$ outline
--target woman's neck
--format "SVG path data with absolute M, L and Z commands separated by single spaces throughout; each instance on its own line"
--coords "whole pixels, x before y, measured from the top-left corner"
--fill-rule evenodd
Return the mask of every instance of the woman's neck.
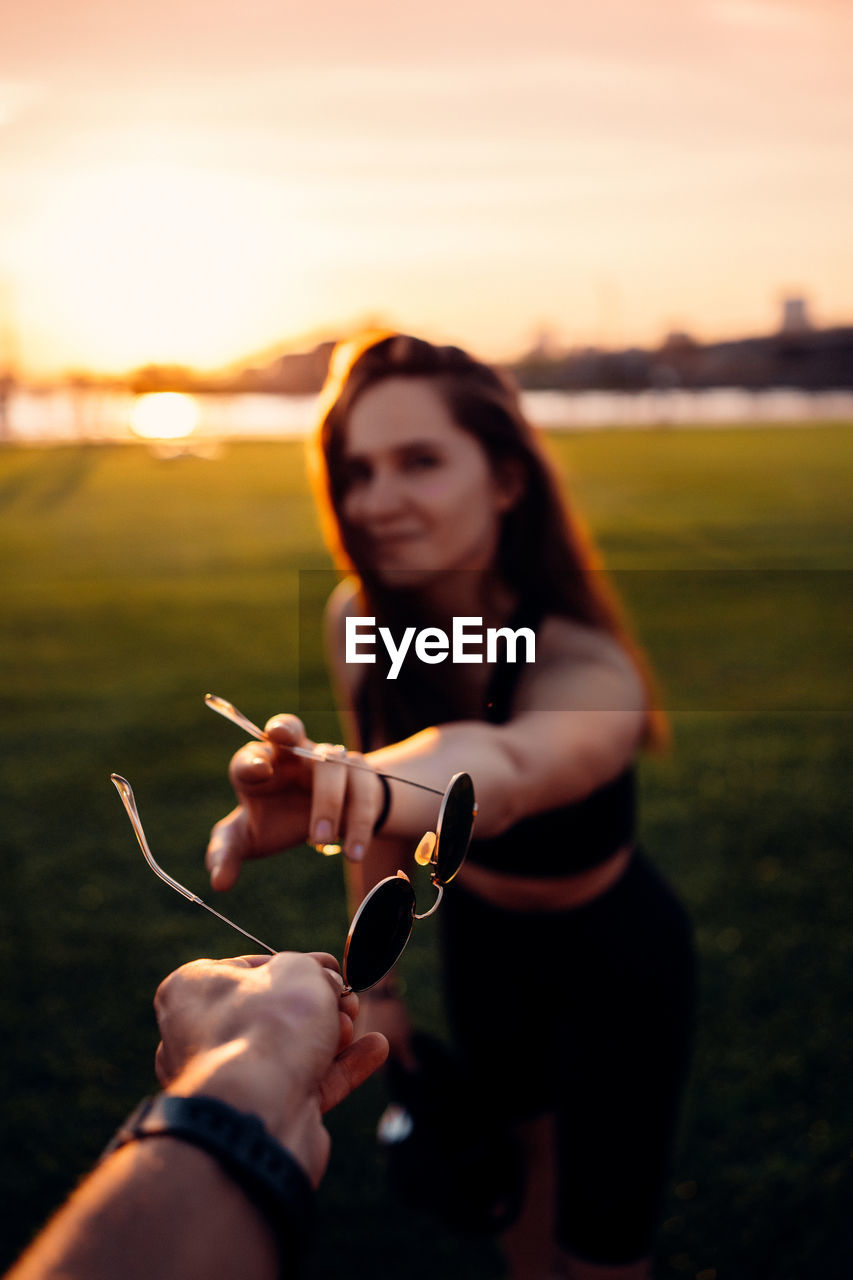
M 508 588 L 494 573 L 464 570 L 452 572 L 435 579 L 418 592 L 418 599 L 425 614 L 439 626 L 449 623 L 453 617 L 468 616 L 481 617 L 484 626 L 496 626 L 504 624 L 517 604 L 517 594 Z

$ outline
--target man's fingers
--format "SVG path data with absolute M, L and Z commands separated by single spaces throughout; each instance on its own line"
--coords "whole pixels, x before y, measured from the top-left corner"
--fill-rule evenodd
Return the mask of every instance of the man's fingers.
M 340 1012 L 345 1015 L 354 1023 L 358 1015 L 360 1005 L 358 995 L 354 992 L 350 991 L 345 995 L 341 995 L 339 1004 Z
M 354 1038 L 354 1022 L 352 1018 L 342 1011 L 339 1014 L 339 1036 L 337 1050 L 338 1055 L 344 1051 L 352 1042 Z
M 336 958 L 329 953 L 313 952 L 307 954 L 330 972 L 329 976 L 333 983 L 333 989 L 339 998 L 339 1006 L 340 1012 L 353 1022 L 358 1015 L 360 1005 L 358 995 L 352 991 L 342 995 L 343 980 L 337 976 L 340 974 L 340 965 Z
M 321 1110 L 324 1114 L 345 1099 L 384 1063 L 388 1055 L 389 1047 L 387 1039 L 379 1032 L 370 1032 L 351 1044 L 334 1060 L 320 1085 L 319 1096 Z
M 155 1055 L 155 1074 L 158 1081 L 161 1086 L 166 1087 L 170 1082 L 174 1075 L 174 1071 L 169 1064 L 167 1051 L 162 1041 L 158 1045 Z

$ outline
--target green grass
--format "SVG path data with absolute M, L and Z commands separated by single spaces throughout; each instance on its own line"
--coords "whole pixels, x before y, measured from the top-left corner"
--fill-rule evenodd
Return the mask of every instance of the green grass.
M 695 1064 L 660 1246 L 659 1275 L 841 1279 L 852 1272 L 847 1244 L 853 1131 L 851 896 L 851 621 L 853 426 L 782 430 L 618 432 L 553 437 L 556 462 L 597 537 L 656 667 L 674 727 L 674 750 L 642 765 L 642 839 L 692 911 L 700 956 L 701 991 Z M 107 774 L 116 769 L 132 779 L 152 846 L 173 873 L 204 893 L 201 857 L 207 830 L 232 802 L 224 767 L 241 734 L 205 711 L 200 698 L 210 688 L 232 698 L 257 720 L 278 709 L 302 709 L 316 738 L 337 736 L 320 659 L 299 621 L 300 570 L 327 568 L 297 443 L 230 445 L 218 459 L 159 460 L 142 447 L 70 447 L 0 452 L 3 863 L 1 913 L 4 1136 L 1 1207 L 4 1266 L 90 1164 L 120 1119 L 153 1083 L 153 990 L 164 973 L 192 956 L 231 954 L 238 939 L 155 881 L 143 863 Z M 309 1275 L 500 1278 L 502 1264 L 490 1243 L 451 1235 L 390 1200 L 372 1148 L 382 1086 L 374 1081 L 330 1119 L 335 1142 Z M 346 919 L 339 865 L 301 850 L 250 868 L 225 910 L 274 944 L 341 951 Z M 442 1029 L 435 984 L 434 929 L 417 929 L 405 962 L 415 1016 L 422 1027 Z M 322 577 L 301 580 L 314 595 Z

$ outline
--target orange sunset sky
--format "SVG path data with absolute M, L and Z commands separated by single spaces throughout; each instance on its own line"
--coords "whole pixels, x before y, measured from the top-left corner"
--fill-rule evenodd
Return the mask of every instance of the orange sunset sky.
M 853 9 L 848 0 L 563 0 L 434 0 L 422 6 L 399 0 L 297 4 L 277 0 L 28 0 L 4 6 L 0 44 L 0 363 L 34 374 L 82 367 L 119 371 L 150 361 L 175 361 L 213 368 L 306 335 L 331 334 L 368 318 L 467 344 L 488 358 L 517 354 L 545 326 L 563 343 L 648 344 L 681 327 L 704 339 L 772 330 L 784 293 L 804 294 L 821 325 L 853 321 Z

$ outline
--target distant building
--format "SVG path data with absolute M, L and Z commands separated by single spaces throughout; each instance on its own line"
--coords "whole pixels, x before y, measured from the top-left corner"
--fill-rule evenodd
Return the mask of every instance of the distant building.
M 796 336 L 812 332 L 813 326 L 808 311 L 807 300 L 799 295 L 783 298 L 783 309 L 781 329 L 781 334 Z
M 334 341 L 327 341 L 319 344 L 310 351 L 284 354 L 265 366 L 244 370 L 243 379 L 246 388 L 286 394 L 309 395 L 318 393 L 326 378 L 332 351 L 336 345 Z
M 578 349 L 557 360 L 532 362 L 528 356 L 508 367 L 524 390 L 552 389 L 570 391 L 591 390 L 620 391 L 738 387 L 754 391 L 782 386 L 810 391 L 853 388 L 853 326 L 840 326 L 828 329 L 813 329 L 803 299 L 790 299 L 795 305 L 787 330 L 770 335 L 701 344 L 684 332 L 671 333 L 657 350 L 604 351 L 594 348 Z
M 525 358 L 534 363 L 540 361 L 550 361 L 559 359 L 563 352 L 563 347 L 554 330 L 547 326 L 542 326 L 537 332 L 530 350 Z

